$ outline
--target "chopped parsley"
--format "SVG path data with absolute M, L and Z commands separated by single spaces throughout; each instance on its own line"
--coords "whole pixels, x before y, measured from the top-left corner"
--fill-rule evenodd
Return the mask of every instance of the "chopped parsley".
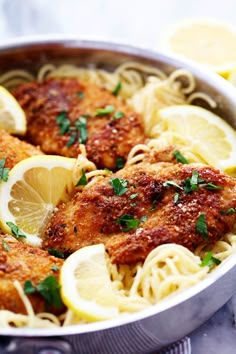
M 8 245 L 4 239 L 2 239 L 2 241 L 3 249 L 7 252 L 9 252 L 10 249 Z
M 136 205 L 136 203 L 131 203 L 130 205 L 131 207 L 135 207 Z
M 96 111 L 95 116 L 100 116 L 107 115 L 113 112 L 114 112 L 115 108 L 114 106 L 108 105 L 104 108 L 98 108 Z
M 176 192 L 174 195 L 174 204 L 177 204 L 179 197 L 179 193 Z
M 219 212 L 223 215 L 226 214 L 227 215 L 231 215 L 235 213 L 236 212 L 236 208 L 230 207 L 232 208 L 230 208 L 226 210 L 222 210 Z
M 116 96 L 118 95 L 122 87 L 122 83 L 120 82 L 118 82 L 115 88 L 112 92 L 113 95 Z
M 177 162 L 184 164 L 189 164 L 188 160 L 177 150 L 176 149 L 173 153 L 173 154 L 175 157 Z
M 163 186 L 166 187 L 174 187 L 178 188 L 182 190 L 183 188 L 174 181 L 170 181 L 172 180 L 168 181 L 167 181 L 163 183 Z
M 142 216 L 140 220 L 142 222 L 148 221 L 147 220 L 147 216 Z
M 148 210 L 150 211 L 154 211 L 156 208 L 157 201 L 155 200 L 153 200 L 152 203 L 152 205 L 150 209 Z
M 32 282 L 29 280 L 26 281 L 24 285 L 24 291 L 26 295 L 37 293 L 41 294 L 46 301 L 47 304 L 55 306 L 57 308 L 62 306 L 63 304 L 60 295 L 60 290 L 59 292 L 60 286 L 57 280 L 53 275 L 49 275 L 41 282 L 36 286 L 34 286 Z
M 114 178 L 109 181 L 110 185 L 113 187 L 114 193 L 115 195 L 120 196 L 121 196 L 128 191 L 129 188 L 127 188 L 128 182 L 129 181 L 119 178 Z
M 214 264 L 217 265 L 218 265 L 222 262 L 221 261 L 213 256 L 213 252 L 211 251 L 210 251 L 206 253 L 204 257 L 201 261 L 200 266 L 202 267 L 207 266 L 211 269 L 213 268 Z
M 77 96 L 81 99 L 84 98 L 84 92 L 77 92 Z
M 78 130 L 79 134 L 79 143 L 85 143 L 87 139 L 88 135 L 87 128 L 87 118 L 85 116 L 81 116 L 75 123 L 76 126 Z
M 61 252 L 53 248 L 49 249 L 48 252 L 49 254 L 54 256 L 58 258 L 64 259 L 64 254 Z
M 85 116 L 81 116 L 79 119 L 72 123 L 68 118 L 67 116 L 67 112 L 65 111 L 61 111 L 56 118 L 56 120 L 60 129 L 59 131 L 59 135 L 69 134 L 69 139 L 66 145 L 66 146 L 70 147 L 71 146 L 77 141 L 77 136 L 78 138 L 78 142 L 83 144 L 86 140 L 88 135 L 87 130 L 87 119 Z
M 6 162 L 6 158 L 2 158 L 1 160 L 0 158 L 0 182 L 3 182 L 1 181 L 7 182 L 9 177 L 9 170 L 11 169 L 7 168 L 4 167 Z
M 208 182 L 210 183 L 207 183 L 204 185 L 203 186 L 208 189 L 211 190 L 219 190 L 223 189 L 223 187 L 216 185 L 212 182 Z
M 208 232 L 206 220 L 206 215 L 202 213 L 198 218 L 196 224 L 196 229 L 199 234 L 207 241 L 209 240 L 208 236 Z
M 82 175 L 79 180 L 75 186 L 75 187 L 80 186 L 86 185 L 87 183 L 87 178 L 83 167 L 82 170 Z
M 118 169 L 118 170 L 123 168 L 124 166 L 124 159 L 122 157 L 118 157 L 116 160 L 116 169 Z
M 130 195 L 130 198 L 131 200 L 136 198 L 138 195 L 138 193 L 134 193 Z
M 120 217 L 120 218 L 116 220 L 116 223 L 120 224 L 122 228 L 123 229 L 121 230 L 126 232 L 135 229 L 137 229 L 140 223 L 140 221 L 139 219 L 135 219 L 133 215 L 127 214 L 125 214 Z
M 120 111 L 119 111 L 115 112 L 115 113 L 112 117 L 112 119 L 119 119 L 123 117 L 124 115 L 124 113 Z
M 60 269 L 59 266 L 55 265 L 51 267 L 51 270 L 56 271 L 58 271 Z
M 26 236 L 19 228 L 19 227 L 12 222 L 6 222 L 6 223 L 9 227 L 11 231 L 11 232 L 15 238 L 19 239 L 22 238 L 26 238 Z
M 69 131 L 70 124 L 70 120 L 67 117 L 67 112 L 65 111 L 61 111 L 56 118 L 56 120 L 60 129 L 59 134 L 59 135 L 63 135 Z

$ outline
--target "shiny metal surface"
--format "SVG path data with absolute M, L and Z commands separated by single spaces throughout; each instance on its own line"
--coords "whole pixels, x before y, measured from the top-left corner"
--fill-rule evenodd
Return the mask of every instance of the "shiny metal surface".
M 8 329 L 0 328 L 0 334 L 5 336 L 34 337 L 64 336 L 72 342 L 78 352 L 93 353 L 143 353 L 157 350 L 181 338 L 198 327 L 217 311 L 232 295 L 236 289 L 236 257 L 231 256 L 203 281 L 182 293 L 174 296 L 144 311 L 112 320 L 101 322 L 55 329 L 30 329 L 24 328 L 16 329 L 12 328 Z M 168 73 L 178 68 L 189 69 L 194 75 L 197 81 L 197 88 L 211 95 L 217 101 L 218 106 L 215 112 L 229 122 L 236 129 L 236 90 L 223 79 L 212 73 L 187 61 L 184 61 L 158 53 L 132 47 L 109 43 L 76 40 L 72 38 L 57 39 L 53 38 L 40 38 L 36 40 L 24 40 L 0 45 L 0 71 L 4 72 L 9 69 L 16 68 L 23 68 L 35 71 L 44 63 L 51 62 L 56 64 L 65 63 L 72 63 L 85 66 L 93 65 L 110 70 L 123 62 L 132 60 L 158 67 Z

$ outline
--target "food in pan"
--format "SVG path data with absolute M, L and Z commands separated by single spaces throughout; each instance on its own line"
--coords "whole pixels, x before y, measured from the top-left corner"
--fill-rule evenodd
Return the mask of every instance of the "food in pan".
M 211 109 L 216 107 L 216 101 L 204 93 L 195 91 L 195 81 L 190 72 L 180 69 L 167 76 L 161 70 L 134 63 L 126 63 L 117 68 L 113 73 L 99 69 L 84 69 L 69 65 L 56 67 L 50 64 L 43 67 L 35 79 L 30 73 L 23 71 L 13 71 L 0 76 L 0 82 L 10 91 L 25 112 L 27 123 L 27 132 L 22 140 L 2 131 L 1 168 L 2 180 L 0 186 L 0 217 L 2 232 L 11 233 L 14 237 L 2 234 L 0 288 L 0 298 L 7 297 L 0 304 L 0 325 L 43 327 L 74 324 L 106 319 L 141 310 L 160 301 L 168 301 L 169 297 L 197 283 L 235 251 L 236 243 L 235 227 L 236 219 L 236 135 L 234 130 L 220 118 L 206 109 L 194 106 L 193 102 L 202 102 Z

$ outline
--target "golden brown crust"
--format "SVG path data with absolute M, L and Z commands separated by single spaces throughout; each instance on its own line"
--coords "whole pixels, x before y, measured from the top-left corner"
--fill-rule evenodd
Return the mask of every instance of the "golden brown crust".
M 34 285 L 38 285 L 42 281 L 48 276 L 51 275 L 58 279 L 59 271 L 52 270 L 52 266 L 56 266 L 61 267 L 63 262 L 62 260 L 50 255 L 46 252 L 40 249 L 29 246 L 17 240 L 13 237 L 8 235 L 0 235 L 0 310 L 4 309 L 19 313 L 25 314 L 26 312 L 24 305 L 21 300 L 16 289 L 13 284 L 13 281 L 18 280 L 23 287 L 26 280 L 30 280 Z M 46 305 L 44 299 L 39 295 L 29 295 L 29 298 L 36 313 L 42 312 L 46 310 Z
M 105 89 L 90 83 L 83 84 L 74 79 L 48 79 L 42 83 L 32 82 L 20 85 L 12 92 L 26 113 L 28 122 L 27 136 L 30 142 L 36 145 L 40 145 L 41 149 L 48 154 L 57 154 L 69 157 L 77 157 L 80 151 L 78 142 L 74 143 L 71 147 L 66 146 L 70 138 L 69 134 L 59 135 L 59 127 L 56 118 L 60 112 L 66 111 L 70 122 L 74 122 L 81 116 L 87 116 L 88 130 L 88 137 L 86 144 L 88 158 L 91 160 L 100 168 L 106 167 L 114 170 L 116 167 L 116 161 L 118 157 L 122 157 L 125 161 L 130 150 L 134 145 L 144 142 L 144 136 L 143 127 L 139 115 L 135 113 L 121 100 L 115 97 Z M 108 115 L 96 117 L 95 114 L 97 109 L 106 107 L 108 105 L 115 106 L 115 111 Z M 124 112 L 124 116 L 119 119 L 111 119 L 116 111 Z M 83 98 L 78 96 L 78 92 L 83 93 Z
M 11 169 L 17 163 L 29 157 L 42 154 L 42 153 L 39 148 L 32 145 L 21 140 L 16 137 L 12 136 L 4 130 L 0 129 L 0 159 L 5 158 L 6 158 L 5 168 L 6 167 L 7 167 Z
M 49 224 L 45 236 L 43 247 L 47 249 L 52 247 L 68 254 L 84 246 L 99 243 L 104 243 L 114 263 L 130 263 L 145 259 L 149 252 L 157 246 L 164 243 L 175 243 L 180 244 L 192 250 L 198 245 L 204 242 L 204 238 L 196 229 L 197 220 L 201 214 L 205 214 L 208 231 L 209 242 L 214 242 L 222 237 L 227 232 L 231 230 L 236 221 L 236 213 L 230 214 L 222 214 L 221 211 L 236 207 L 236 180 L 210 167 L 198 165 L 188 165 L 165 163 L 156 164 L 140 164 L 126 168 L 107 178 L 81 193 L 76 194 L 69 203 L 61 205 Z M 222 187 L 222 190 L 210 190 L 203 186 L 191 193 L 184 193 L 184 191 L 174 187 L 163 186 L 163 182 L 170 180 L 174 181 L 184 188 L 183 182 L 192 175 L 196 170 L 201 178 Z M 140 223 L 138 229 L 122 232 L 122 226 L 116 222 L 123 214 L 128 214 L 140 220 L 145 216 L 147 220 Z M 121 196 L 115 195 L 109 180 L 116 177 L 122 178 L 128 181 L 129 190 Z M 179 191 L 179 198 L 177 203 L 174 202 L 174 194 Z M 130 195 L 138 194 L 133 200 Z

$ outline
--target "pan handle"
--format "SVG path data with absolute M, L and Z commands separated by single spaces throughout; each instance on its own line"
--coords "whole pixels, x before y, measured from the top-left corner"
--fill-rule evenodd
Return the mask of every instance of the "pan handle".
M 42 337 L 30 338 L 26 337 L 22 338 L 18 337 L 13 338 L 9 337 L 0 337 L 0 354 L 23 354 L 21 353 L 30 354 L 73 354 L 73 349 L 70 343 L 59 337 L 52 338 Z

